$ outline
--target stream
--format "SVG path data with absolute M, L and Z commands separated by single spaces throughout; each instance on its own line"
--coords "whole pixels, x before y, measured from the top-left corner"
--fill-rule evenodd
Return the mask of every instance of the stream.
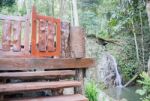
M 98 74 L 99 80 L 103 81 L 106 86 L 109 89 L 104 90 L 105 93 L 109 96 L 117 100 L 126 99 L 128 100 L 126 101 L 140 101 L 141 96 L 140 96 L 134 92 L 139 88 L 137 87 L 123 87 L 122 84 L 122 79 L 120 74 L 119 74 L 117 62 L 114 56 L 107 52 L 103 54 L 100 61 L 99 60 L 98 70 Z
M 105 90 L 104 92 L 109 96 L 117 100 L 120 100 L 124 98 L 128 100 L 126 101 L 142 101 L 140 99 L 141 95 L 140 97 L 139 95 L 135 93 L 136 89 L 138 89 L 138 87 L 126 87 L 128 88 L 120 87 L 116 87 L 114 88 L 110 88 Z

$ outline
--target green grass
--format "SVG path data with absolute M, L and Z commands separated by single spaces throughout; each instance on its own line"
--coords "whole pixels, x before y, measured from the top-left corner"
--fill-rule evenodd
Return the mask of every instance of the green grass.
M 87 83 L 85 87 L 85 93 L 86 97 L 90 100 L 88 101 L 98 101 L 98 90 L 96 89 L 98 89 L 96 85 L 97 84 L 92 81 L 91 81 Z

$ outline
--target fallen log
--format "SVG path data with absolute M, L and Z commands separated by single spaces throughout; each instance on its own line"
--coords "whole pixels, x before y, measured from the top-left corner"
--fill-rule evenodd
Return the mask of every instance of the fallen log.
M 122 43 L 120 40 L 110 39 L 106 39 L 99 37 L 95 36 L 97 35 L 91 34 L 93 35 L 88 35 L 86 36 L 92 39 L 95 39 L 96 40 L 96 44 L 97 43 L 104 46 L 108 44 L 109 43 L 115 44 L 121 46 L 121 42 Z
M 124 86 L 125 87 L 129 86 L 139 75 L 141 73 L 138 73 L 134 75 L 133 78 L 128 81 Z

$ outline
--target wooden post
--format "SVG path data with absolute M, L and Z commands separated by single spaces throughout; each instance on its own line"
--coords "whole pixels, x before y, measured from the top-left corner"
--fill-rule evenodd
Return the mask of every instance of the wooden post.
M 71 48 L 71 53 L 72 57 L 78 58 L 82 58 L 85 57 L 85 37 L 84 30 L 80 27 L 71 27 L 70 38 L 71 43 L 70 41 L 71 46 L 70 44 Z
M 86 57 L 85 56 L 85 37 L 84 30 L 80 27 L 71 27 L 70 39 L 71 43 L 70 41 L 71 46 L 70 44 L 71 48 L 71 56 L 78 59 Z M 82 86 L 77 88 L 75 88 L 75 93 L 85 94 L 84 93 L 84 80 L 83 73 L 83 69 L 77 69 L 76 72 L 76 80 L 80 81 L 82 84 Z
M 3 84 L 7 81 L 5 79 L 0 79 L 0 84 Z M 4 95 L 2 94 L 0 94 L 0 101 L 4 101 Z
M 33 6 L 32 11 L 32 40 L 31 38 L 32 46 L 31 51 L 32 55 L 36 55 L 36 50 L 35 52 L 36 46 L 36 38 L 35 40 L 36 36 L 36 31 L 37 33 L 36 29 L 37 31 L 36 26 L 37 22 L 36 21 L 36 10 L 35 6 Z
M 83 69 L 76 69 L 76 73 L 75 80 L 76 80 L 80 81 L 82 85 L 80 86 L 82 87 L 76 87 L 75 89 L 75 93 L 84 94 L 84 82 Z
M 69 33 L 70 35 L 69 29 L 70 31 L 70 23 L 64 22 L 62 22 L 61 25 L 61 30 L 62 28 L 61 33 L 62 34 L 61 41 L 61 57 L 64 58 L 69 58 L 71 55 L 70 44 L 69 40 L 70 36 Z
M 30 49 L 29 39 L 30 35 L 30 24 L 29 15 L 28 13 L 25 23 L 25 27 L 24 40 L 24 47 L 25 53 L 28 53 Z

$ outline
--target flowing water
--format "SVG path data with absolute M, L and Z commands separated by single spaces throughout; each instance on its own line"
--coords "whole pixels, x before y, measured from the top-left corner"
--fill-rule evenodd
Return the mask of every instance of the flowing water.
M 140 97 L 139 95 L 135 93 L 136 89 L 138 89 L 138 87 L 127 87 L 129 88 L 121 87 L 116 87 L 114 88 L 110 88 L 104 91 L 106 94 L 107 94 L 111 97 L 117 100 L 120 100 L 124 98 L 128 100 L 126 101 L 142 101 L 140 99 L 141 95 Z
M 110 59 L 112 59 L 112 61 L 114 65 L 113 64 L 114 67 L 116 76 L 115 81 L 115 85 L 118 87 L 122 87 L 122 82 L 120 74 L 119 74 L 116 60 L 112 55 L 109 55 Z
M 102 56 L 101 60 L 99 61 L 98 70 L 98 76 L 99 80 L 100 80 L 108 87 L 113 87 L 115 86 L 122 87 L 122 82 L 121 77 L 118 71 L 118 68 L 116 59 L 109 53 L 104 53 Z
M 118 67 L 116 59 L 109 53 L 104 53 L 102 56 L 101 60 L 99 61 L 98 70 L 99 75 L 98 75 L 100 79 L 98 80 L 102 80 L 104 83 L 108 88 L 108 89 L 104 91 L 107 95 L 117 100 L 120 100 L 124 98 L 128 100 L 129 101 L 140 101 L 140 99 L 141 95 L 140 97 L 139 95 L 135 93 L 135 91 L 137 88 L 138 87 L 134 87 L 126 88 L 122 86 L 122 82 L 121 77 L 118 71 Z

